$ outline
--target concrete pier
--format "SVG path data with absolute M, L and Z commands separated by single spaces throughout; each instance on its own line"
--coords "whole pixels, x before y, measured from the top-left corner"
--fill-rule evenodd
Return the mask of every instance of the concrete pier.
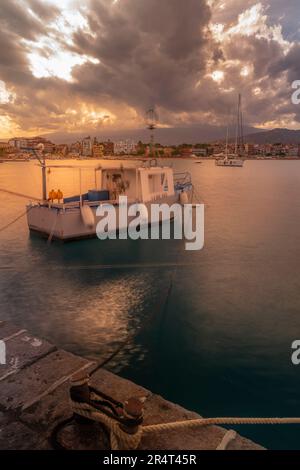
M 0 449 L 51 449 L 50 434 L 57 423 L 71 416 L 72 412 L 69 402 L 69 380 L 74 373 L 91 370 L 97 363 L 57 348 L 45 340 L 35 337 L 25 330 L 6 322 L 0 322 L 0 340 L 4 340 L 6 347 L 6 365 L 0 365 Z M 91 384 L 120 401 L 127 399 L 132 396 L 146 396 L 144 424 L 153 424 L 199 418 L 198 414 L 172 403 L 142 387 L 102 369 L 92 375 Z M 170 431 L 159 434 L 148 435 L 142 438 L 140 449 L 154 450 L 215 450 L 228 430 L 213 425 L 203 428 L 181 431 Z M 237 434 L 237 438 L 228 445 L 229 450 L 262 450 L 262 447 Z M 99 443 L 99 448 L 95 443 L 95 448 L 103 449 L 103 443 Z

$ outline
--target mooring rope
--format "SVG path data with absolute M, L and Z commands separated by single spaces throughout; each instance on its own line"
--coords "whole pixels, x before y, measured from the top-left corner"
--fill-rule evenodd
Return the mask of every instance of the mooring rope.
M 28 207 L 25 212 L 22 213 L 17 217 L 11 221 L 7 224 L 1 227 L 0 228 L 0 233 L 1 233 L 15 223 L 26 215 L 32 208 L 33 207 Z
M 0 192 L 4 192 L 8 194 L 31 200 L 40 201 L 40 202 L 43 201 L 39 198 L 22 193 L 11 191 L 6 189 L 0 188 Z
M 272 425 L 295 424 L 300 424 L 300 417 L 285 417 L 281 418 L 275 417 L 225 417 L 203 418 L 150 425 L 138 426 L 135 433 L 131 434 L 123 430 L 115 419 L 111 418 L 89 404 L 71 401 L 73 412 L 88 419 L 102 423 L 110 430 L 111 450 L 135 450 L 139 445 L 143 436 L 152 433 L 159 433 L 167 431 L 194 429 L 193 428 L 216 425 Z M 229 444 L 235 437 L 234 430 L 231 436 L 226 436 L 230 439 L 226 439 Z M 223 444 L 218 446 L 219 449 L 226 449 L 226 442 L 223 442 Z

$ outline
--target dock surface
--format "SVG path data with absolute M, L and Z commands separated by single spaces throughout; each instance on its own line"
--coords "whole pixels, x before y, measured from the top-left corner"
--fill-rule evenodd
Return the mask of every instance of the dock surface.
M 0 364 L 0 450 L 44 449 L 51 449 L 51 433 L 55 426 L 72 415 L 69 399 L 70 378 L 76 373 L 91 370 L 97 363 L 58 348 L 44 339 L 37 338 L 29 332 L 3 320 L 0 324 L 0 340 L 4 341 L 6 346 L 6 364 Z M 104 369 L 100 369 L 91 376 L 91 385 L 122 402 L 132 396 L 146 397 L 144 412 L 144 424 L 155 424 L 201 418 L 198 414 L 173 403 L 130 381 L 120 377 Z M 181 431 L 169 431 L 162 433 L 143 436 L 139 449 L 148 450 L 214 450 L 219 446 L 228 430 L 218 426 L 207 426 Z M 228 450 L 263 450 L 261 446 L 237 434 L 236 438 L 228 444 Z M 95 444 L 96 449 L 104 449 L 103 443 L 99 442 L 99 447 Z

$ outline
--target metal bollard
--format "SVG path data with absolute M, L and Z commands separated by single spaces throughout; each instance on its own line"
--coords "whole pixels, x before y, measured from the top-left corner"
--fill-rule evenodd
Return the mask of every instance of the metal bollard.
M 85 373 L 80 372 L 75 374 L 71 377 L 70 384 L 71 384 L 70 391 L 70 396 L 71 400 L 72 400 L 84 403 L 88 402 L 90 398 L 89 381 L 89 375 Z M 89 425 L 93 424 L 93 421 L 87 418 L 74 413 L 74 417 L 77 424 L 85 425 Z

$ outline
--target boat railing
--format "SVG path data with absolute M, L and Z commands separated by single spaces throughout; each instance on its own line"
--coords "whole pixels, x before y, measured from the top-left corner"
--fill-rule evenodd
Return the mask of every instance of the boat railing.
M 80 201 L 66 202 L 52 202 L 48 201 L 41 204 L 40 205 L 50 208 L 57 209 L 65 210 L 68 209 L 76 209 L 80 208 L 81 204 Z M 118 206 L 119 204 L 119 200 L 117 199 L 108 199 L 110 200 L 92 201 L 86 201 L 88 200 L 83 201 L 83 205 L 87 205 L 91 207 L 97 207 L 101 205 L 114 205 Z M 136 200 L 132 198 L 128 198 L 127 202 L 132 203 L 136 202 Z

